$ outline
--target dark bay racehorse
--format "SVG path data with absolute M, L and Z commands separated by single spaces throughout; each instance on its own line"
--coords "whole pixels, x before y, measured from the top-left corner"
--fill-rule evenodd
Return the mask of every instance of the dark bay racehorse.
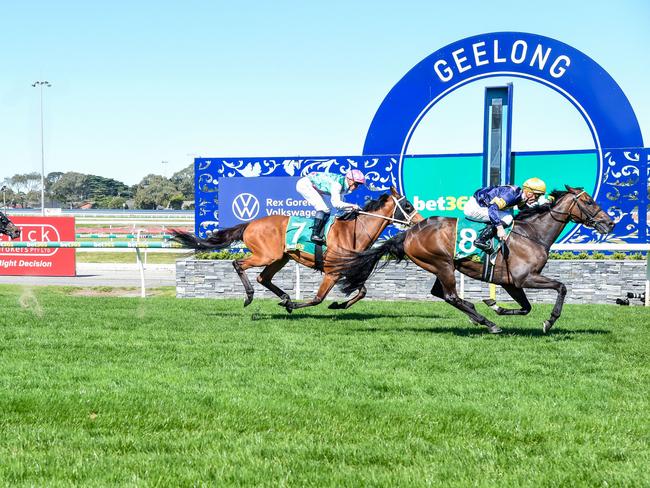
M 530 312 L 531 306 L 522 288 L 553 289 L 559 294 L 549 319 L 543 322 L 543 331 L 547 333 L 560 316 L 566 291 L 565 284 L 540 275 L 547 261 L 551 246 L 570 220 L 594 228 L 602 234 L 610 233 L 615 223 L 594 201 L 588 194 L 580 189 L 566 186 L 567 191 L 555 191 L 551 194 L 555 199 L 554 203 L 526 209 L 517 215 L 513 229 L 507 241 L 507 260 L 501 252 L 497 257 L 492 283 L 501 285 L 512 298 L 520 305 L 520 309 L 503 309 L 491 301 L 485 301 L 500 315 L 525 315 Z M 467 314 L 473 323 L 487 326 L 491 333 L 498 333 L 502 330 L 478 312 L 473 304 L 459 297 L 456 290 L 455 269 L 474 279 L 482 279 L 482 264 L 468 259 L 454 260 L 457 218 L 431 217 L 388 240 L 376 248 L 351 256 L 340 257 L 334 267 L 342 276 L 342 291 L 349 293 L 364 284 L 383 255 L 391 255 L 401 260 L 407 257 L 421 267 L 437 276 L 431 293 Z
M 0 212 L 0 234 L 4 234 L 8 235 L 11 239 L 15 239 L 19 237 L 21 233 L 20 229 L 16 225 L 12 223 L 4 213 Z
M 249 305 L 253 299 L 254 290 L 245 272 L 250 267 L 265 267 L 257 278 L 258 282 L 282 299 L 280 303 L 289 313 L 294 309 L 317 305 L 322 302 L 338 280 L 338 273 L 332 272 L 330 256 L 340 255 L 351 250 L 359 252 L 365 250 L 376 241 L 383 230 L 392 222 L 408 225 L 422 221 L 422 217 L 405 197 L 398 194 L 395 189 L 391 187 L 391 193 L 383 195 L 379 198 L 368 203 L 359 215 L 348 220 L 337 219 L 333 224 L 327 238 L 327 251 L 324 256 L 323 268 L 324 276 L 316 295 L 311 301 L 298 303 L 292 301 L 287 293 L 272 283 L 272 278 L 291 259 L 310 268 L 316 268 L 315 255 L 296 250 L 286 250 L 285 238 L 289 217 L 278 215 L 269 216 L 215 232 L 208 239 L 201 239 L 187 232 L 175 231 L 173 240 L 197 250 L 211 250 L 227 248 L 233 241 L 242 241 L 252 254 L 247 258 L 234 261 L 233 265 L 243 284 L 247 295 L 243 306 Z M 365 296 L 366 289 L 362 282 L 357 289 L 357 295 L 342 303 L 331 303 L 330 308 L 348 308 Z

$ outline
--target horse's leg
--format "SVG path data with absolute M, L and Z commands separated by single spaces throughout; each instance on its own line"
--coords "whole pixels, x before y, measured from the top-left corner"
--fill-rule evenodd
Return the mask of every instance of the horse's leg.
M 314 306 L 320 304 L 325 298 L 330 291 L 338 280 L 338 275 L 333 275 L 325 272 L 323 279 L 315 297 L 310 301 L 297 303 L 295 302 L 291 302 L 286 305 L 287 310 L 290 314 L 293 309 L 297 309 L 301 308 Z
M 289 259 L 289 255 L 284 254 L 282 258 L 268 265 L 257 277 L 256 281 L 282 299 L 279 305 L 284 306 L 291 301 L 290 296 L 284 291 L 274 284 L 272 282 L 272 277 L 285 266 Z
M 532 307 L 523 289 L 512 285 L 502 285 L 503 289 L 520 305 L 521 309 L 511 309 L 503 308 L 497 305 L 495 300 L 491 299 L 486 299 L 482 301 L 495 311 L 499 315 L 526 315 L 531 311 Z
M 338 303 L 340 302 L 334 302 L 329 305 L 328 309 L 345 309 L 349 308 L 357 302 L 364 298 L 367 292 L 365 285 L 360 288 L 355 296 L 348 300 L 344 302 Z
M 555 289 L 558 294 L 553 310 L 549 319 L 543 322 L 543 332 L 546 333 L 550 330 L 561 314 L 562 309 L 565 296 L 567 292 L 566 286 L 560 282 L 541 275 L 531 275 L 533 274 L 527 276 L 522 285 L 523 288 L 544 289 Z
M 248 269 L 254 267 L 258 267 L 270 265 L 273 261 L 265 257 L 259 257 L 254 254 L 245 259 L 233 261 L 233 266 L 239 276 L 242 283 L 245 289 L 246 294 L 246 298 L 244 302 L 244 308 L 252 302 L 254 294 L 254 289 L 249 280 L 245 272 Z
M 431 291 L 432 295 L 441 298 L 451 305 L 465 313 L 474 324 L 484 325 L 488 328 L 490 333 L 498 334 L 502 331 L 498 326 L 479 313 L 471 302 L 461 299 L 457 294 L 455 276 L 452 268 L 451 272 L 439 271 L 436 281 L 433 286 Z
M 445 295 L 443 289 L 442 284 L 437 277 L 431 290 L 431 294 L 445 301 Z M 476 309 L 473 303 L 465 300 L 465 304 L 474 312 L 476 312 Z M 471 322 L 475 325 L 481 325 L 481 323 L 475 320 L 471 317 L 469 317 Z

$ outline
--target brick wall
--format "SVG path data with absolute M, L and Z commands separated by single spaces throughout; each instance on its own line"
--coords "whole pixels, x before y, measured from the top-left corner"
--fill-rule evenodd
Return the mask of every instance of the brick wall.
M 544 270 L 544 275 L 561 281 L 568 287 L 566 303 L 614 303 L 616 298 L 624 297 L 626 292 L 643 293 L 646 276 L 646 261 L 586 260 L 550 260 Z M 243 287 L 230 261 L 185 259 L 176 262 L 176 282 L 177 296 L 183 298 L 244 298 Z M 374 274 L 367 283 L 368 293 L 366 299 L 393 300 L 431 300 L 430 290 L 435 277 L 410 262 L 397 264 L 391 262 Z M 297 272 L 299 272 L 301 299 L 312 298 L 316 292 L 322 278 L 322 274 L 290 261 L 274 278 L 274 283 L 296 299 Z M 464 283 L 465 298 L 473 301 L 489 297 L 488 284 L 465 278 Z M 255 289 L 255 298 L 276 298 L 273 294 L 257 283 L 255 279 L 262 269 L 248 269 L 248 276 Z M 531 302 L 554 302 L 557 294 L 552 290 L 526 290 Z M 510 297 L 501 288 L 497 286 L 497 301 L 510 301 Z M 336 286 L 327 299 L 341 299 L 341 295 Z M 457 272 L 458 291 L 462 290 L 460 276 Z

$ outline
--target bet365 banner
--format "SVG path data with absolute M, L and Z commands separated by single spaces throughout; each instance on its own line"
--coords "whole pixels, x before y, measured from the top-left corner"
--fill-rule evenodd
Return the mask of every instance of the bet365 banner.
M 0 275 L 48 276 L 76 276 L 76 268 L 75 249 L 47 248 L 0 248 Z M 13 241 L 38 242 L 75 241 L 75 217 L 13 217 L 9 214 L 11 221 L 21 229 L 21 236 Z M 5 241 L 10 241 L 9 236 L 1 235 L 0 240 Z

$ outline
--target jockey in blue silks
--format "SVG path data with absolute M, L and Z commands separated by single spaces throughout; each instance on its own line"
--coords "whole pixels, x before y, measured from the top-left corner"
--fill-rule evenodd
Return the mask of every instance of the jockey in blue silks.
M 492 252 L 490 241 L 495 235 L 502 241 L 506 236 L 504 228 L 512 224 L 514 207 L 522 208 L 526 206 L 533 206 L 547 203 L 551 200 L 542 197 L 546 191 L 546 184 L 540 178 L 530 178 L 523 183 L 522 187 L 511 185 L 485 187 L 477 190 L 464 207 L 464 214 L 470 220 L 488 223 L 474 242 L 475 247 L 488 253 Z

